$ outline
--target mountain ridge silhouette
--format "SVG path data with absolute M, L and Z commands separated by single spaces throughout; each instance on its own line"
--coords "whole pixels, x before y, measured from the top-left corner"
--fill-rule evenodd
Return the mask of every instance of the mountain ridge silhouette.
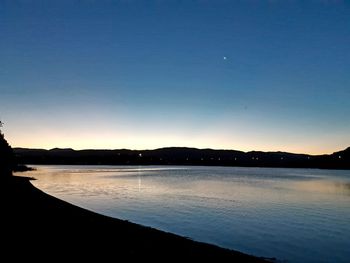
M 330 154 L 316 155 L 292 153 L 279 151 L 271 151 L 267 152 L 261 151 L 251 151 L 245 152 L 237 150 L 230 150 L 202 149 L 186 147 L 165 147 L 152 150 L 109 149 L 97 149 L 75 150 L 71 148 L 54 148 L 49 150 L 43 149 L 17 148 L 13 149 L 16 159 L 19 163 L 32 164 L 87 164 L 96 165 L 100 164 L 107 165 L 192 165 L 227 166 L 267 167 L 306 168 L 348 169 L 350 169 L 350 146 L 344 149 Z

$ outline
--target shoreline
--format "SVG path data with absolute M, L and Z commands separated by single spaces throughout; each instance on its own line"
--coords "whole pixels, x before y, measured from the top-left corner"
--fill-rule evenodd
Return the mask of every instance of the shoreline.
M 151 150 L 132 150 L 126 149 L 104 150 L 80 150 L 55 148 L 50 150 L 21 148 L 14 148 L 14 152 L 18 163 L 46 164 L 97 165 L 183 165 L 242 167 L 246 167 L 309 168 L 332 169 L 350 169 L 350 147 L 343 150 L 331 154 L 317 155 L 299 154 L 284 152 L 269 152 L 255 151 L 245 152 L 233 150 L 225 150 L 203 149 L 180 147 L 168 147 Z
M 137 259 L 165 260 L 169 259 L 182 260 L 206 260 L 220 262 L 269 262 L 264 259 L 245 254 L 213 245 L 196 241 L 170 233 L 118 219 L 106 216 L 84 209 L 51 196 L 36 188 L 30 182 L 31 178 L 16 176 L 1 179 L 2 189 L 1 194 L 4 205 L 3 216 L 5 226 L 12 231 L 6 232 L 3 238 L 8 241 L 4 248 L 9 244 L 9 248 L 21 244 L 21 250 L 36 251 L 40 249 L 50 252 L 61 258 L 77 257 L 82 258 L 99 257 L 100 259 L 121 258 L 130 260 Z

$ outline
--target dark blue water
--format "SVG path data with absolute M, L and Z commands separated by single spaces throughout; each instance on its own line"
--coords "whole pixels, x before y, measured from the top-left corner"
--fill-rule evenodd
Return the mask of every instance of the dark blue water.
M 48 193 L 70 202 L 97 212 L 175 233 L 197 240 L 216 244 L 221 246 L 264 257 L 272 257 L 289 262 L 350 262 L 350 171 L 342 171 L 307 169 L 245 168 L 212 167 L 144 166 L 137 167 L 95 166 L 38 166 L 38 170 L 26 174 L 38 178 L 33 184 Z

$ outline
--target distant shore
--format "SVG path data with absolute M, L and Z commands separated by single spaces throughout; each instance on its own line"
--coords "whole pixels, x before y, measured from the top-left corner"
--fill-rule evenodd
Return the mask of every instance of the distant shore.
M 5 242 L 2 246 L 4 252 L 9 253 L 11 248 L 29 252 L 25 257 L 38 259 L 45 258 L 46 253 L 53 253 L 54 258 L 67 259 L 73 258 L 86 259 L 96 258 L 101 259 L 127 259 L 158 260 L 167 261 L 171 259 L 180 261 L 205 260 L 212 262 L 267 262 L 263 259 L 251 256 L 242 253 L 195 241 L 169 233 L 101 215 L 78 207 L 51 196 L 34 187 L 30 182 L 30 178 L 13 176 L 1 180 L 1 199 L 3 203 L 2 218 L 3 225 L 7 230 L 2 237 Z M 25 255 L 19 253 L 11 253 L 11 259 L 20 258 Z
M 17 148 L 13 149 L 16 157 L 17 163 L 28 164 L 52 164 L 83 165 L 183 165 L 249 167 L 267 167 L 290 168 L 310 168 L 333 169 L 350 169 L 350 147 L 344 150 L 327 155 L 316 155 L 298 154 L 283 152 L 263 152 L 257 151 L 245 152 L 233 150 L 223 150 L 201 149 L 182 147 L 169 147 L 152 150 L 130 150 L 126 149 L 112 150 L 84 150 L 62 149 L 55 148 L 50 150 Z

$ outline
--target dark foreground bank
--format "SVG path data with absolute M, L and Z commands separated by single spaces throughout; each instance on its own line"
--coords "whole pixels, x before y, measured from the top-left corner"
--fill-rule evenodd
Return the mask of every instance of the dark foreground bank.
M 1 248 L 3 255 L 8 254 L 13 260 L 20 258 L 44 260 L 50 262 L 57 259 L 69 260 L 74 259 L 82 260 L 91 259 L 107 260 L 111 262 L 125 262 L 137 259 L 163 261 L 177 260 L 181 261 L 196 260 L 208 260 L 212 262 L 266 262 L 262 259 L 203 243 L 197 242 L 172 234 L 94 213 L 70 204 L 48 195 L 34 187 L 27 178 L 11 176 L 0 181 L 1 185 L 2 221 Z

